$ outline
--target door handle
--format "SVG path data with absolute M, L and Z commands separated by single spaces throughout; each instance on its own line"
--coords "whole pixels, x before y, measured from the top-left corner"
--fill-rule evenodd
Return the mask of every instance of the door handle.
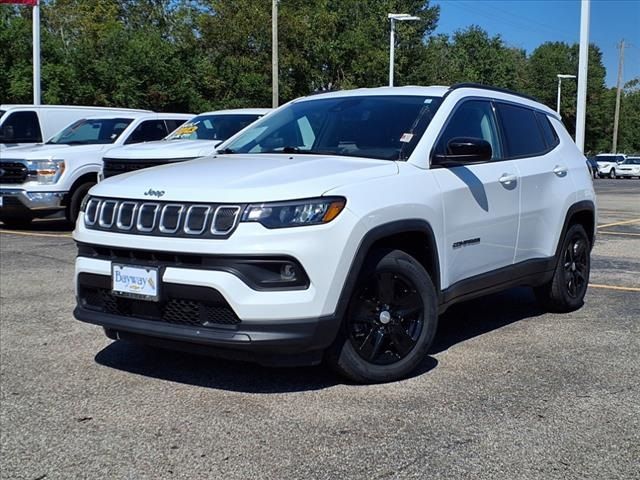
M 499 178 L 499 182 L 506 186 L 511 186 L 511 185 L 516 183 L 517 179 L 517 175 L 511 174 L 503 173 L 501 177 Z
M 563 177 L 567 175 L 568 171 L 568 168 L 564 166 L 556 165 L 554 169 L 553 168 L 553 173 L 559 177 Z

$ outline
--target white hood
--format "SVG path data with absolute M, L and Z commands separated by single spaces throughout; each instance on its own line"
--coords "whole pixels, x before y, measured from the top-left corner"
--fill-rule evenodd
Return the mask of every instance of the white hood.
M 222 142 L 218 140 L 189 140 L 185 139 L 181 140 L 163 140 L 143 143 L 119 147 L 112 149 L 105 155 L 109 158 L 126 159 L 163 159 L 194 158 L 211 155 L 215 152 L 215 147 Z
M 190 161 L 150 168 L 108 178 L 91 189 L 91 195 L 108 197 L 142 199 L 150 199 L 143 194 L 151 189 L 165 192 L 160 199 L 164 201 L 239 203 L 262 202 L 308 198 L 322 195 L 330 190 L 348 183 L 355 183 L 381 177 L 398 174 L 398 166 L 392 161 L 360 159 L 349 157 L 336 157 L 313 155 L 273 155 L 267 154 L 245 155 L 234 154 L 202 158 Z
M 2 158 L 23 159 L 29 160 L 55 158 L 56 159 L 65 159 L 65 152 L 73 152 L 73 154 L 88 152 L 94 152 L 101 149 L 113 146 L 109 144 L 72 145 L 58 144 L 39 144 L 34 146 L 27 146 L 11 148 L 3 151 Z

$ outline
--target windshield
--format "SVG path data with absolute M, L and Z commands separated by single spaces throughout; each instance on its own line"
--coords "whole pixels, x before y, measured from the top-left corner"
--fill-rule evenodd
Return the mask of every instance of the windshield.
M 622 164 L 631 165 L 640 165 L 640 158 L 629 158 L 622 162 Z
M 132 119 L 124 118 L 110 118 L 108 119 L 84 119 L 76 122 L 66 128 L 50 139 L 47 143 L 52 144 L 83 145 L 92 144 L 113 144 L 132 121 Z
M 441 102 L 440 98 L 417 96 L 360 96 L 305 100 L 290 104 L 251 127 L 224 148 L 220 153 L 284 153 L 325 154 L 389 160 L 402 160 L 409 157 Z
M 203 115 L 197 116 L 190 121 L 184 124 L 166 137 L 166 140 L 215 140 L 222 141 L 229 138 L 242 129 L 249 125 L 262 116 L 257 114 L 222 114 L 218 115 Z

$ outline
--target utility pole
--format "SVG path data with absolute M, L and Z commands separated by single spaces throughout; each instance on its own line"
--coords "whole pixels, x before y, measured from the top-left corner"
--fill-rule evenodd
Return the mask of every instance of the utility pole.
M 272 107 L 277 109 L 279 102 L 279 93 L 278 64 L 278 4 L 279 0 L 272 0 Z
M 623 79 L 624 50 L 625 46 L 624 39 L 622 39 L 618 46 L 619 50 L 619 63 L 618 67 L 617 88 L 615 109 L 614 120 L 613 137 L 612 148 L 612 153 L 617 153 L 618 126 L 619 124 L 620 102 Z

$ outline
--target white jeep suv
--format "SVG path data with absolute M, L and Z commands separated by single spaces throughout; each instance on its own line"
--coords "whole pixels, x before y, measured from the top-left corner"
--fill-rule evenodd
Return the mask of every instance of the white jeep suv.
M 225 142 L 216 156 L 116 176 L 93 187 L 73 233 L 79 250 L 76 262 L 77 319 L 104 327 L 108 337 L 248 359 L 267 364 L 314 364 L 324 359 L 345 376 L 359 382 L 384 382 L 408 375 L 425 358 L 436 331 L 439 314 L 454 303 L 514 286 L 532 286 L 545 307 L 558 312 L 580 308 L 587 288 L 596 221 L 595 192 L 584 159 L 554 111 L 533 100 L 502 90 L 464 83 L 453 87 L 411 87 L 364 89 L 323 94 L 292 101 Z

